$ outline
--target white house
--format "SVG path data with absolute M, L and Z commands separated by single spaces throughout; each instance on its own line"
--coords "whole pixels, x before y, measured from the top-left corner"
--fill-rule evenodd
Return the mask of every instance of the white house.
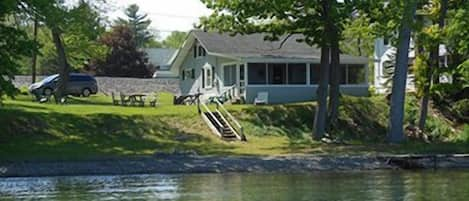
M 282 46 L 280 41 L 264 41 L 264 34 L 236 35 L 224 34 L 192 30 L 186 40 L 174 58 L 170 69 L 173 74 L 179 77 L 182 95 L 202 93 L 202 99 L 206 99 L 212 96 L 218 96 L 228 93 L 233 94 L 235 99 L 244 100 L 248 103 L 253 103 L 255 98 L 262 92 L 268 95 L 269 103 L 303 102 L 315 99 L 319 74 L 320 50 L 296 41 L 303 35 L 292 35 Z M 345 55 L 341 55 L 341 64 L 342 80 L 341 91 L 345 94 L 360 96 L 368 95 L 368 58 Z
M 392 62 L 392 55 L 396 54 L 397 49 L 390 44 L 389 41 L 382 38 L 375 39 L 374 62 L 374 85 L 376 92 L 381 93 L 388 93 L 385 84 L 387 80 L 385 77 L 385 62 Z M 407 90 L 411 91 L 415 90 L 413 69 L 412 68 L 415 58 L 415 48 L 414 42 L 411 38 L 409 53 L 409 72 L 407 82 Z M 440 45 L 439 50 L 440 63 L 440 67 L 448 67 L 448 53 L 444 45 Z M 451 82 L 450 78 L 443 75 L 439 78 L 443 82 Z

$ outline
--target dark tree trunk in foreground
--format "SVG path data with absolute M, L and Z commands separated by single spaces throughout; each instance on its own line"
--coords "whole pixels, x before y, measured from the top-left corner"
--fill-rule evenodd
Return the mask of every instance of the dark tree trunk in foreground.
M 329 68 L 330 62 L 330 49 L 329 47 L 330 43 L 325 39 L 329 38 L 330 24 L 330 16 L 329 18 L 330 10 L 330 1 L 326 0 L 321 1 L 323 14 L 322 18 L 324 27 L 323 35 L 323 39 L 327 41 L 322 43 L 321 48 L 321 59 L 319 81 L 317 91 L 317 107 L 314 119 L 313 138 L 315 140 L 320 140 L 324 136 L 327 126 L 328 107 L 327 106 L 328 91 L 330 70 Z
M 320 74 L 319 83 L 317 91 L 317 107 L 314 120 L 314 131 L 313 135 L 315 140 L 320 140 L 324 135 L 326 130 L 327 114 L 327 99 L 328 95 L 329 73 L 329 61 L 330 49 L 327 47 L 321 47 L 321 55 Z
M 31 69 L 32 79 L 32 83 L 35 83 L 36 81 L 36 69 L 37 53 L 38 52 L 34 51 L 32 57 Z M 34 19 L 33 36 L 33 40 L 36 44 L 37 40 L 38 22 L 37 17 L 36 16 Z
M 59 80 L 57 89 L 55 93 L 55 98 L 57 103 L 62 97 L 66 96 L 65 92 L 69 78 L 69 68 L 67 60 L 63 43 L 61 39 L 59 30 L 57 28 L 53 28 L 51 29 L 53 41 L 56 48 L 58 58 L 59 66 Z
M 428 66 L 429 70 L 424 87 L 423 91 L 423 95 L 421 100 L 420 111 L 418 126 L 421 131 L 424 131 L 428 114 L 428 107 L 430 96 L 430 89 L 434 78 L 434 72 L 439 66 L 439 40 L 435 46 L 433 50 L 431 50 L 430 57 L 430 66 Z M 439 18 L 438 27 L 439 25 L 439 30 L 443 30 L 445 23 L 446 14 L 447 12 L 448 0 L 441 0 L 441 8 Z M 439 75 L 435 75 L 438 78 Z
M 340 56 L 339 43 L 338 38 L 331 41 L 331 53 L 330 58 L 331 56 L 330 73 L 331 73 L 330 78 L 330 87 L 329 92 L 330 90 L 329 105 L 329 119 L 328 126 L 333 129 L 337 122 L 340 102 Z
M 411 33 L 411 26 L 414 20 L 416 9 L 416 0 L 410 0 L 405 2 L 404 11 L 404 15 L 401 24 L 399 35 L 399 39 L 396 62 L 394 75 L 393 80 L 391 100 L 390 117 L 388 136 L 388 141 L 392 143 L 399 143 L 405 140 L 404 132 L 403 127 L 404 111 L 404 107 L 406 86 L 408 66 L 408 56 Z

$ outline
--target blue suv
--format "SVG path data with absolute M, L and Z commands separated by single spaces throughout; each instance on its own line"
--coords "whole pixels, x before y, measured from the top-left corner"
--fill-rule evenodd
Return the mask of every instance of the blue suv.
M 96 94 L 98 90 L 97 83 L 95 78 L 87 74 L 71 73 L 69 77 L 69 81 L 67 84 L 66 94 L 70 95 L 88 97 L 92 94 Z M 33 94 L 38 97 L 41 96 L 49 96 L 53 94 L 57 87 L 59 78 L 59 74 L 55 74 L 45 78 L 41 81 L 33 84 L 29 86 L 29 92 Z

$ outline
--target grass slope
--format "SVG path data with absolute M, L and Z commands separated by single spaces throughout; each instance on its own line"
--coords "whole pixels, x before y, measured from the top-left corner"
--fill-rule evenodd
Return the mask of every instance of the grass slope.
M 198 114 L 196 106 L 173 106 L 171 94 L 163 94 L 160 99 L 161 105 L 150 108 L 112 106 L 110 97 L 96 96 L 88 99 L 74 98 L 68 105 L 42 104 L 32 102 L 29 96 L 20 96 L 13 100 L 6 100 L 4 107 L 0 108 L 0 161 L 17 160 L 71 160 L 100 159 L 110 157 L 123 157 L 146 156 L 160 152 L 185 151 L 189 150 L 204 154 L 227 155 L 255 155 L 312 154 L 365 154 L 388 153 L 463 153 L 469 150 L 468 144 L 454 140 L 449 140 L 431 144 L 411 142 L 400 145 L 388 145 L 384 143 L 386 128 L 387 104 L 381 97 L 365 98 L 344 97 L 340 112 L 341 118 L 337 127 L 333 132 L 335 137 L 348 141 L 348 145 L 327 145 L 310 140 L 315 104 L 309 103 L 263 106 L 241 105 L 231 105 L 227 108 L 238 118 L 244 127 L 249 141 L 245 143 L 239 142 L 224 142 L 213 135 Z

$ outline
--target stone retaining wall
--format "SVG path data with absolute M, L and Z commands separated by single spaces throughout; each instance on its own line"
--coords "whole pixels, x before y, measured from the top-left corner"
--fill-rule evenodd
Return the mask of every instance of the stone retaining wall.
M 169 92 L 176 95 L 180 94 L 179 81 L 176 79 L 157 79 L 149 78 L 151 79 L 135 78 L 109 77 L 95 77 L 98 83 L 99 92 L 103 93 L 108 94 L 112 92 L 135 93 L 140 93 L 163 92 Z M 15 79 L 14 84 L 16 87 L 29 86 L 31 83 L 31 76 L 16 76 Z M 36 80 L 41 80 L 45 77 L 40 76 Z

